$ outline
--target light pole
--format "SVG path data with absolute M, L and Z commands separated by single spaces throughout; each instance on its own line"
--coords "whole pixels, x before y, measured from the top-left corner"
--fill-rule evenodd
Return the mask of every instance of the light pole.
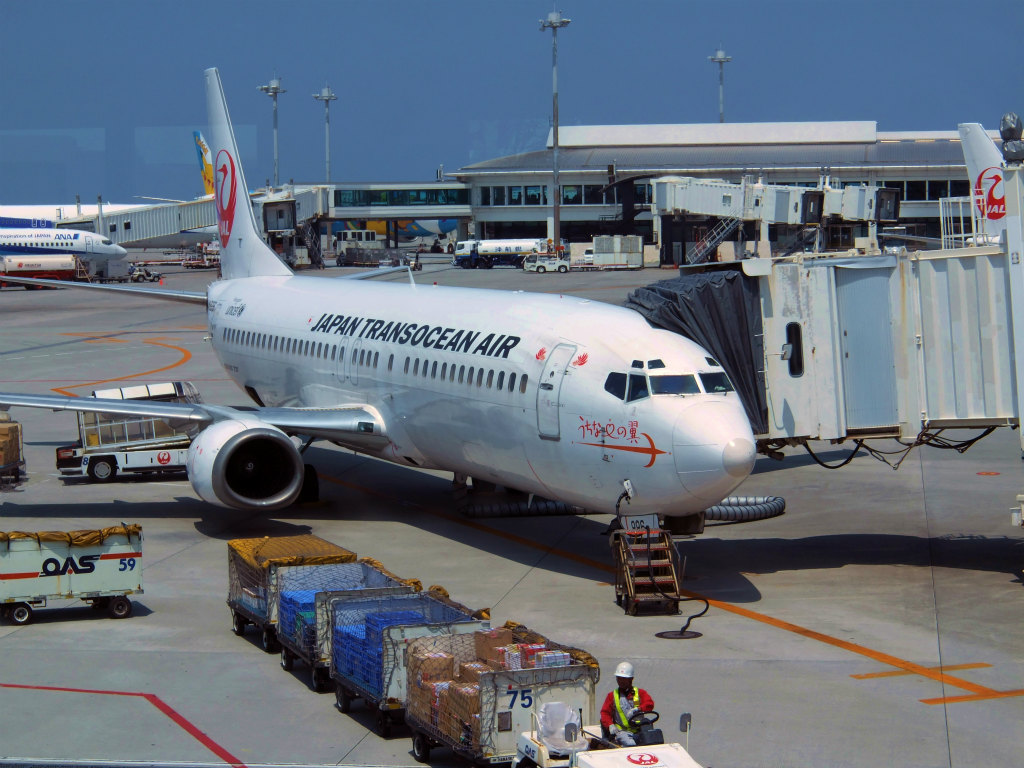
M 726 55 L 720 44 L 718 49 L 713 57 L 708 57 L 708 61 L 719 64 L 719 101 L 720 123 L 724 123 L 724 64 L 731 61 L 731 57 Z
M 329 86 L 325 84 L 325 87 L 321 90 L 320 94 L 314 94 L 313 99 L 324 102 L 325 110 L 325 154 L 326 172 L 325 181 L 329 184 L 331 171 L 330 160 L 330 128 L 329 105 L 331 101 L 337 100 L 337 96 L 332 92 Z
M 281 86 L 280 79 L 275 76 L 267 85 L 258 86 L 258 89 L 271 97 L 273 101 L 273 127 L 274 149 L 274 187 L 279 186 L 279 168 L 278 145 L 278 94 L 286 92 Z
M 556 254 L 561 244 L 560 233 L 560 194 L 558 152 L 559 146 L 558 130 L 559 124 L 557 70 L 557 35 L 558 29 L 569 25 L 572 20 L 562 17 L 561 11 L 552 11 L 545 20 L 540 21 L 540 30 L 552 29 L 553 95 L 553 194 L 552 198 L 553 210 L 553 237 Z

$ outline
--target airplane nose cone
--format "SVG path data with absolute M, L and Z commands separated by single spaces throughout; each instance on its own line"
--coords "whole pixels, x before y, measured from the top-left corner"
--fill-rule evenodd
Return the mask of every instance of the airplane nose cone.
M 127 250 L 119 245 L 115 245 L 115 252 L 117 256 L 123 257 L 127 255 Z
M 681 483 L 691 495 L 710 505 L 720 502 L 749 475 L 753 467 L 756 453 L 754 438 L 741 404 L 734 399 L 716 401 L 704 399 L 690 404 L 677 419 L 674 430 L 673 451 L 677 472 Z

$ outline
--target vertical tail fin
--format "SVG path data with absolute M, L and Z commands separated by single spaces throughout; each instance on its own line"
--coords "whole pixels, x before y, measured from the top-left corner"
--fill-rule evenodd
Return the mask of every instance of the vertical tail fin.
M 214 195 L 214 178 L 212 162 L 209 145 L 199 131 L 194 131 L 193 135 L 198 157 L 199 164 L 204 187 L 204 193 L 207 195 Z
M 1003 159 L 1000 151 L 979 123 L 965 123 L 958 126 L 973 199 L 984 227 L 984 234 L 995 240 L 999 239 L 1006 228 L 1005 216 L 1006 212 L 1002 165 Z
M 264 242 L 261 236 L 249 198 L 218 69 L 210 68 L 205 71 L 208 114 L 211 132 L 215 192 L 214 199 L 217 214 L 219 238 L 221 243 L 221 273 L 227 279 L 257 276 L 291 275 L 291 271 Z

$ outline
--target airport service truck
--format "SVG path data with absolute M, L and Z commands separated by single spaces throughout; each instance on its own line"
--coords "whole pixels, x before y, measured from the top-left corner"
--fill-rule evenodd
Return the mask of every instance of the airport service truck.
M 541 239 L 498 239 L 494 240 L 469 240 L 456 242 L 452 265 L 466 269 L 477 268 L 488 269 L 497 266 L 508 266 L 520 268 L 526 255 L 547 250 L 546 240 Z M 475 248 L 476 258 L 472 257 Z
M 545 254 L 534 253 L 525 257 L 522 264 L 524 271 L 530 271 L 538 273 L 554 272 L 561 273 L 566 273 L 570 271 L 571 265 L 569 258 L 563 255 Z
M 5 276 L 41 279 L 68 280 L 74 280 L 78 268 L 78 264 L 75 256 L 71 254 L 60 254 L 56 255 L 6 256 L 0 256 L 0 288 L 19 285 L 3 281 Z M 27 290 L 32 290 L 40 286 L 24 285 Z
M 140 524 L 121 525 L 95 530 L 24 532 L 0 532 L 0 615 L 15 624 L 22 625 L 31 622 L 35 608 L 46 607 L 48 600 L 83 600 L 98 609 L 106 609 L 112 618 L 124 618 L 132 614 L 133 606 L 127 595 L 142 593 L 142 530 Z
M 56 451 L 56 465 L 63 478 L 87 476 L 91 482 L 110 482 L 120 473 L 160 473 L 184 471 L 191 437 L 184 431 L 156 418 L 102 413 L 77 412 L 76 417 L 80 439 L 75 444 L 58 447 Z M 93 391 L 92 397 L 126 400 L 143 400 L 164 402 L 201 403 L 199 392 L 192 383 L 178 381 Z

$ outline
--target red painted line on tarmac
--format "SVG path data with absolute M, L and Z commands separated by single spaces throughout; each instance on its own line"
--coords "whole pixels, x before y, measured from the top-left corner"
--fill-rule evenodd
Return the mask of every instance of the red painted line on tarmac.
M 103 690 L 31 685 L 0 683 L 0 688 L 61 692 L 102 695 L 132 697 L 144 699 L 168 717 L 177 725 L 198 741 L 205 747 L 234 768 L 246 768 L 245 764 L 222 747 L 165 702 L 154 694 L 138 692 Z

